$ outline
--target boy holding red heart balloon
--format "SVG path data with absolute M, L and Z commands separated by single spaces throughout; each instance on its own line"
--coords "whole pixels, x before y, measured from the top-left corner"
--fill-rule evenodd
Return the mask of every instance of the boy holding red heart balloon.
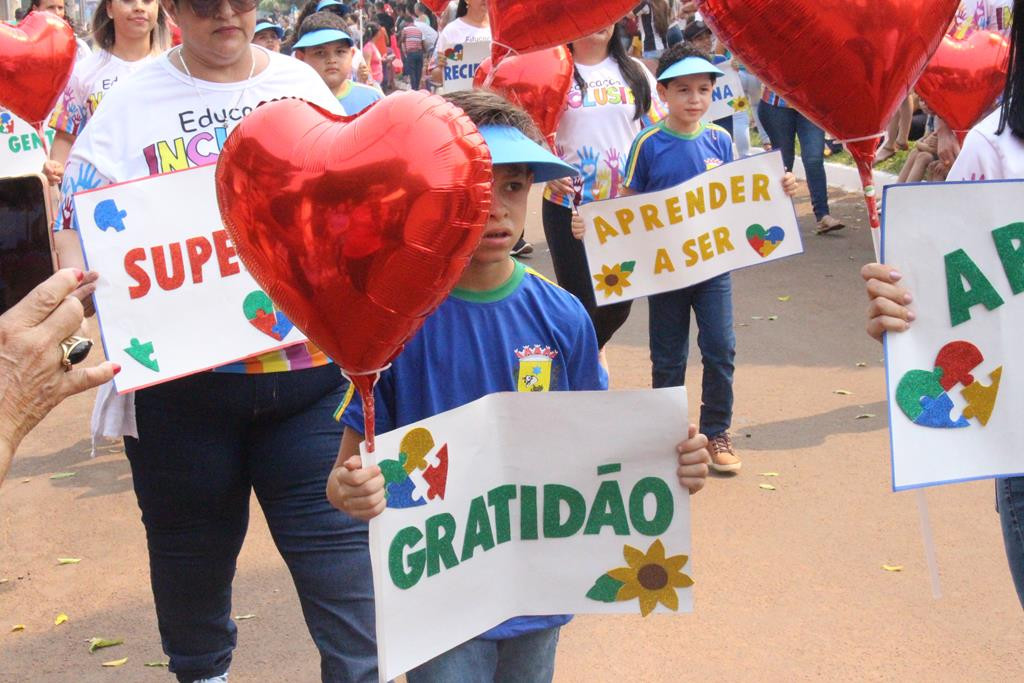
M 580 300 L 511 258 L 509 251 L 524 230 L 531 184 L 577 174 L 576 170 L 541 147 L 543 138 L 527 114 L 494 93 L 475 89 L 446 96 L 475 122 L 490 150 L 494 168 L 492 203 L 482 239 L 456 288 L 383 374 L 375 390 L 376 428 L 378 434 L 408 425 L 499 391 L 598 390 L 607 388 L 607 376 L 599 364 L 596 334 Z M 516 617 L 405 674 L 409 683 L 433 681 L 492 680 L 551 681 L 559 629 L 572 618 L 568 615 Z M 332 504 L 357 519 L 369 520 L 386 509 L 385 479 L 378 465 L 363 468 L 358 445 L 363 439 L 363 411 L 358 401 L 349 401 L 343 412 L 344 434 L 337 461 L 327 483 L 327 495 Z M 707 472 L 706 441 L 691 424 L 687 440 L 677 445 L 679 483 L 694 493 L 703 487 Z M 527 349 L 542 349 L 552 360 L 549 374 L 540 379 L 518 360 Z M 438 363 L 441 348 L 449 362 Z
M 732 418 L 735 339 L 732 324 L 731 275 L 726 273 L 694 286 L 649 296 L 649 338 L 654 388 L 684 385 L 687 358 L 691 309 L 695 312 L 699 331 L 698 340 L 703 362 L 700 432 L 708 437 L 712 469 L 720 473 L 740 471 L 742 461 L 735 453 L 728 430 Z M 712 64 L 710 54 L 688 43 L 679 43 L 662 54 L 657 71 L 658 95 L 667 104 L 668 116 L 640 133 L 635 140 L 627 160 L 623 195 L 651 192 L 673 187 L 715 167 L 733 160 L 732 138 L 724 128 L 701 121 L 710 107 L 715 80 L 725 74 Z M 783 190 L 791 197 L 796 191 L 796 179 L 790 172 L 783 177 Z

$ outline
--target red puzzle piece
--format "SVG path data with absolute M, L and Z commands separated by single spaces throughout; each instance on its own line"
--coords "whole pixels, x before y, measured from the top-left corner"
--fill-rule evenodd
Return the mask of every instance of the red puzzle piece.
M 443 500 L 445 495 L 448 467 L 448 457 L 447 444 L 443 444 L 437 453 L 438 464 L 427 469 L 423 475 L 424 480 L 430 485 L 427 494 L 427 498 L 431 500 L 438 496 Z
M 280 341 L 281 337 L 273 330 L 277 323 L 277 319 L 273 314 L 260 310 L 254 318 L 250 320 L 251 324 L 265 334 Z
M 939 351 L 934 364 L 936 368 L 941 368 L 943 371 L 940 383 L 944 390 L 948 391 L 958 384 L 965 386 L 971 385 L 975 380 L 969 372 L 980 365 L 984 359 L 980 351 L 971 343 L 964 341 L 955 341 L 947 344 Z

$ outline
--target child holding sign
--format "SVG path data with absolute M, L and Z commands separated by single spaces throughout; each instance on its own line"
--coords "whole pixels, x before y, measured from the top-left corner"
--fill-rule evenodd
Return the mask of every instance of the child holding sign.
M 700 432 L 708 437 L 712 469 L 721 472 L 737 472 L 741 467 L 728 431 L 732 418 L 735 339 L 732 323 L 731 276 L 726 273 L 694 286 L 649 297 L 649 332 L 654 388 L 679 386 L 685 383 L 691 308 L 697 317 L 698 340 L 704 367 L 701 399 Z M 672 47 L 662 55 L 657 69 L 658 95 L 668 106 L 668 116 L 657 124 L 646 129 L 635 139 L 627 161 L 625 194 L 645 193 L 670 188 L 733 159 L 732 139 L 724 129 L 714 124 L 704 124 L 701 120 L 709 109 L 716 77 L 724 74 L 711 63 L 710 55 L 686 42 Z M 783 189 L 789 197 L 795 193 L 796 181 L 790 172 L 783 179 Z
M 596 337 L 588 315 L 577 299 L 510 257 L 509 250 L 524 228 L 531 185 L 576 173 L 541 146 L 543 138 L 527 114 L 493 93 L 474 89 L 447 96 L 478 125 L 490 149 L 494 165 L 493 199 L 483 238 L 457 286 L 381 378 L 376 389 L 376 430 L 382 434 L 500 391 L 605 390 L 608 378 L 598 362 Z M 408 672 L 408 682 L 480 680 L 550 681 L 552 676 L 559 629 L 572 618 L 568 615 L 516 617 Z M 385 510 L 385 480 L 378 466 L 363 467 L 358 453 L 363 429 L 363 413 L 358 400 L 350 402 L 342 415 L 345 430 L 338 459 L 327 485 L 327 496 L 334 505 L 356 518 L 369 520 Z M 707 471 L 706 441 L 691 424 L 688 440 L 677 445 L 680 483 L 694 493 L 703 487 Z M 536 362 L 519 363 L 524 355 L 537 355 Z

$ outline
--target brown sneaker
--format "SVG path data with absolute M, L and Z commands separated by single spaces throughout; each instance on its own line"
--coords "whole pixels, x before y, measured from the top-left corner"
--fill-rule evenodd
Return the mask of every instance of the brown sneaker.
M 714 471 L 719 473 L 738 472 L 741 468 L 742 463 L 739 457 L 735 454 L 730 436 L 728 432 L 724 432 L 708 440 L 708 450 L 711 456 L 710 468 Z

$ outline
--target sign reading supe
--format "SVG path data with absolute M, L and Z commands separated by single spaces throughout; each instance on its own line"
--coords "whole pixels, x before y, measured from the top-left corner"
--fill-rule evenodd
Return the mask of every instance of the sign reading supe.
M 94 299 L 107 358 L 123 366 L 114 381 L 119 392 L 133 391 L 307 340 L 245 270 L 221 221 L 215 195 L 214 165 L 93 189 L 73 196 L 76 222 L 88 268 L 101 273 Z
M 678 481 L 675 445 L 686 439 L 686 391 L 678 387 L 658 390 L 601 392 L 498 393 L 377 437 L 376 453 L 362 456 L 379 465 L 386 482 L 387 509 L 370 523 L 370 548 L 374 582 L 380 679 L 385 682 L 516 616 L 594 613 L 640 614 L 688 612 L 693 610 L 689 494 Z M 543 436 L 520 425 L 545 423 Z
M 586 225 L 584 241 L 598 306 L 688 287 L 731 271 L 802 253 L 802 245 L 793 203 L 781 186 L 784 170 L 779 152 L 772 152 L 717 166 L 671 189 L 584 204 L 578 209 Z

